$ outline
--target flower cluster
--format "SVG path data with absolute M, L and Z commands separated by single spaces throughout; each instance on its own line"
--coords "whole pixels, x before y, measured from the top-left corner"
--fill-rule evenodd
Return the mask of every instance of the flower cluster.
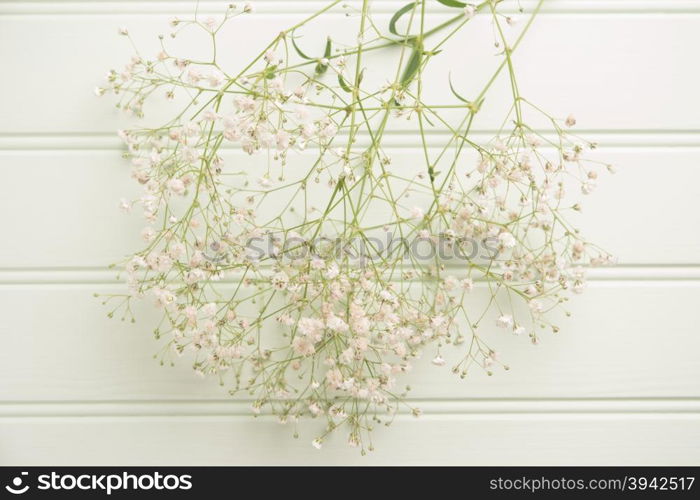
M 558 330 L 547 315 L 585 287 L 585 268 L 607 263 L 611 257 L 587 241 L 566 220 L 567 213 L 581 209 L 567 197 L 592 192 L 600 171 L 611 167 L 586 159 L 586 151 L 596 146 L 570 134 L 576 118 L 554 119 L 518 94 L 511 58 L 537 10 L 515 38 L 506 33 L 515 20 L 498 12 L 496 0 L 475 5 L 441 1 L 457 11 L 448 21 L 434 25 L 424 2 L 417 1 L 397 11 L 384 31 L 364 0 L 359 8 L 336 1 L 279 34 L 254 59 L 233 72 L 217 59 L 217 42 L 235 18 L 252 16 L 252 6 L 229 7 L 222 19 L 173 19 L 173 38 L 201 32 L 212 41 L 211 57 L 196 61 L 174 55 L 160 36 L 160 50 L 151 57 L 135 55 L 122 71 L 110 71 L 96 94 L 116 94 L 119 108 L 141 120 L 149 105 L 167 107 L 161 126 L 137 126 L 120 132 L 134 179 L 144 188 L 139 198 L 120 201 L 122 209 L 142 211 L 144 247 L 123 262 L 129 293 L 106 297 L 127 317 L 134 298 L 147 297 L 162 309 L 163 321 L 154 333 L 168 342 L 163 357 L 189 356 L 197 373 L 217 378 L 252 398 L 253 412 L 274 412 L 283 423 L 308 417 L 326 422 L 312 443 L 318 448 L 335 429 L 346 429 L 349 444 L 371 450 L 370 431 L 380 422 L 387 423 L 404 404 L 412 411 L 401 378 L 426 351 L 435 366 L 449 365 L 463 378 L 472 367 L 490 373 L 502 362 L 483 334 L 501 328 L 538 343 L 543 328 Z M 480 93 L 467 100 L 455 90 L 446 105 L 429 103 L 428 64 L 453 37 L 483 15 L 492 23 L 502 63 Z M 321 57 L 310 57 L 296 44 L 305 27 L 341 7 L 359 27 L 350 44 L 327 40 Z M 513 103 L 497 135 L 487 142 L 474 139 L 471 127 L 494 81 L 501 73 L 511 81 Z M 407 120 L 417 124 L 420 154 L 401 161 L 386 143 L 394 126 Z M 380 49 L 397 55 L 386 82 L 366 76 L 365 56 Z M 551 130 L 532 129 L 525 120 L 534 114 L 549 121 Z M 399 235 L 399 244 L 378 248 L 377 241 L 385 234 Z M 265 252 L 252 244 L 265 241 Z

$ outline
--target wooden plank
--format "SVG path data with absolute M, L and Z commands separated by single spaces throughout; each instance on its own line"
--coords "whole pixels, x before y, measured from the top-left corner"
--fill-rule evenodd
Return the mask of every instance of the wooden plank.
M 700 84 L 700 72 L 692 62 L 691 48 L 697 46 L 700 16 L 668 16 L 657 14 L 629 16 L 592 14 L 569 15 L 553 14 L 541 17 L 514 57 L 522 94 L 560 118 L 575 112 L 583 129 L 648 129 L 659 130 L 700 129 L 700 102 L 687 99 Z M 157 32 L 168 32 L 166 15 L 113 14 L 109 16 L 85 15 L 64 17 L 59 24 L 50 16 L 11 16 L 0 18 L 0 58 L 19 77 L 0 80 L 0 95 L 6 96 L 0 121 L 0 134 L 72 133 L 105 133 L 125 126 L 108 102 L 95 100 L 90 88 L 100 83 L 103 72 L 131 56 L 129 44 L 115 35 L 118 27 L 126 24 L 145 54 L 157 53 Z M 479 16 L 431 65 L 432 84 L 427 87 L 427 101 L 435 103 L 450 95 L 447 74 L 464 95 L 473 97 L 489 78 L 489 71 L 499 63 L 492 48 L 493 30 L 487 16 Z M 223 44 L 236 49 L 220 54 L 222 63 L 235 68 L 267 44 L 271 36 L 302 18 L 301 14 L 254 15 L 233 22 Z M 502 110 L 496 103 L 507 105 L 509 86 L 505 80 L 498 82 L 475 126 L 484 129 L 495 129 L 502 120 Z M 323 40 L 330 32 L 341 44 L 351 25 L 344 16 L 332 16 L 304 31 L 305 47 L 313 48 L 313 40 Z M 367 78 L 382 84 L 395 70 L 396 51 L 369 55 L 365 62 L 381 70 L 368 72 Z M 208 41 L 205 37 L 190 39 L 183 37 L 173 42 L 185 46 L 185 54 L 197 54 Z M 416 122 L 401 119 L 391 126 L 416 129 Z M 387 26 L 389 14 L 377 14 L 377 25 Z M 446 14 L 434 14 L 437 24 Z M 513 29 L 514 36 L 524 23 Z
M 310 445 L 317 429 L 316 422 L 301 426 L 299 439 L 292 439 L 293 429 L 270 420 L 240 417 L 141 417 L 0 419 L 0 463 L 6 465 L 173 465 L 537 465 L 696 465 L 700 459 L 697 443 L 700 438 L 700 420 L 697 415 L 518 415 L 485 414 L 473 416 L 399 417 L 390 428 L 378 428 L 373 436 L 374 451 L 362 458 L 358 449 L 347 446 L 344 434 L 335 435 L 318 451 Z
M 434 352 L 428 351 L 407 377 L 397 383 L 412 385 L 411 397 L 419 399 L 438 398 L 458 399 L 485 398 L 700 398 L 700 368 L 695 354 L 700 348 L 695 310 L 700 296 L 700 285 L 697 281 L 603 282 L 592 283 L 586 292 L 569 303 L 574 317 L 559 322 L 562 330 L 558 335 L 543 333 L 540 346 L 532 346 L 525 337 L 510 335 L 494 327 L 485 331 L 484 338 L 510 367 L 510 371 L 496 370 L 491 378 L 476 368 L 465 381 L 450 373 L 451 362 L 460 355 L 458 350 L 444 349 L 443 354 L 450 362 L 440 369 L 430 364 Z M 110 285 L 7 285 L 0 287 L 0 299 L 4 320 L 0 335 L 5 346 L 0 353 L 0 401 L 88 401 L 228 399 L 227 390 L 212 379 L 203 380 L 194 374 L 187 357 L 177 358 L 175 367 L 161 367 L 152 356 L 160 351 L 162 344 L 152 339 L 150 332 L 157 323 L 156 313 L 149 302 L 139 303 L 136 312 L 139 321 L 134 325 L 106 319 L 105 309 L 91 293 L 115 290 Z
M 118 208 L 119 198 L 131 199 L 141 195 L 139 185 L 130 178 L 128 163 L 115 151 L 106 150 L 90 151 L 7 151 L 0 154 L 0 167 L 7 185 L 16 187 L 5 191 L 2 205 L 16 215 L 7 217 L 4 226 L 4 244 L 0 246 L 0 268 L 102 268 L 143 247 L 139 234 L 145 222 L 141 214 L 124 215 Z M 700 233 L 692 229 L 700 226 L 700 212 L 694 208 L 700 176 L 700 148 L 606 148 L 595 155 L 616 165 L 618 173 L 614 175 L 601 175 L 596 192 L 586 197 L 571 189 L 569 200 L 582 202 L 583 212 L 572 220 L 589 239 L 616 255 L 621 264 L 700 264 Z M 392 157 L 392 168 L 410 172 L 424 167 L 413 159 L 420 152 L 414 148 L 403 147 L 386 150 Z M 255 171 L 265 167 L 264 157 L 253 157 L 228 149 L 223 156 L 230 165 Z M 290 155 L 290 170 L 307 168 L 310 156 L 303 154 Z M 288 200 L 279 198 L 277 203 L 272 200 L 261 212 L 270 214 Z

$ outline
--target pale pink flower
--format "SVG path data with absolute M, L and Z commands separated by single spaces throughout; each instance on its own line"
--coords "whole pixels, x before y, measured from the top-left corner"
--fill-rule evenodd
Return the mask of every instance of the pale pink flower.
M 496 325 L 501 328 L 511 328 L 513 325 L 513 317 L 510 315 L 501 315 L 496 321 Z
M 444 366 L 446 362 L 444 358 L 442 358 L 439 354 L 432 360 L 432 364 L 433 364 L 437 366 Z

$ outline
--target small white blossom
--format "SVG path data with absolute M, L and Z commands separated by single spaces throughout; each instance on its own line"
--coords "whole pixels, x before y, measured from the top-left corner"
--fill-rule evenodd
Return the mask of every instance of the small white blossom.
M 181 179 L 176 178 L 168 180 L 167 185 L 168 189 L 174 194 L 178 195 L 182 195 L 185 193 L 186 187 L 184 183 Z
M 336 278 L 339 274 L 339 269 L 337 264 L 334 263 L 329 266 L 328 267 L 325 273 L 325 277 L 330 280 Z
M 432 360 L 432 364 L 436 365 L 437 366 L 444 366 L 446 362 L 445 359 L 443 359 L 439 354 Z
M 496 321 L 496 325 L 501 328 L 511 328 L 513 325 L 513 319 L 511 315 L 501 315 Z
M 418 207 L 413 207 L 411 210 L 410 214 L 411 218 L 416 219 L 421 219 L 424 217 L 424 213 L 422 209 Z
M 150 242 L 151 241 L 155 238 L 156 232 L 152 227 L 149 226 L 144 228 L 141 232 L 141 236 L 146 242 Z
M 500 244 L 507 248 L 512 248 L 516 245 L 517 241 L 511 233 L 507 232 L 501 232 L 498 237 Z

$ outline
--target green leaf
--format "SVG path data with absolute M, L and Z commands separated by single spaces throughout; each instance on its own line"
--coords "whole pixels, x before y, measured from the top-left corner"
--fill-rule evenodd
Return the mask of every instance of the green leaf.
M 400 35 L 396 30 L 396 24 L 401 17 L 405 14 L 413 9 L 418 3 L 417 0 L 406 5 L 401 8 L 394 14 L 390 20 L 389 25 L 389 30 L 393 35 L 400 36 L 408 36 L 406 35 Z
M 338 79 L 340 87 L 345 91 L 349 93 L 353 93 L 351 88 L 345 81 L 345 80 L 341 74 L 338 74 Z
M 332 43 L 330 37 L 328 37 L 325 48 L 323 57 L 327 59 L 331 56 L 331 49 Z M 316 74 L 320 75 L 325 73 L 327 69 L 328 65 L 327 64 L 323 64 L 319 62 L 316 66 L 315 70 Z
M 265 69 L 263 73 L 263 76 L 267 79 L 272 79 L 275 77 L 275 73 L 277 69 L 276 65 L 272 66 L 270 66 Z
M 451 75 L 448 75 L 448 78 L 449 86 L 453 94 L 461 101 L 467 104 L 471 104 L 472 103 L 468 100 L 459 95 L 454 88 L 452 83 L 451 80 Z
M 471 101 L 466 99 L 456 92 L 453 85 L 451 81 L 451 74 L 448 79 L 450 89 L 456 98 L 468 105 L 467 108 L 474 114 L 478 112 L 481 108 L 484 101 L 484 97 L 480 98 L 477 102 Z
M 314 59 L 310 57 L 305 54 L 297 45 L 294 37 L 292 32 L 291 40 L 294 48 L 300 57 L 301 57 L 306 60 L 312 60 Z
M 459 1 L 453 0 L 438 0 L 438 2 L 446 6 L 451 7 L 459 8 L 463 8 L 467 6 L 467 4 Z
M 413 45 L 413 49 L 400 80 L 400 85 L 404 88 L 409 85 L 415 76 L 421 64 L 423 55 L 423 45 L 422 40 L 416 39 Z
M 353 89 L 343 76 L 339 72 L 338 77 L 339 83 L 342 89 L 349 93 L 352 93 Z M 364 76 L 365 68 L 363 68 L 359 73 L 357 79 L 357 83 L 358 87 L 362 81 Z
M 296 43 L 293 35 L 291 38 L 293 47 L 300 57 L 306 60 L 316 60 L 318 59 L 310 57 L 301 50 Z M 329 36 L 326 43 L 323 57 L 327 59 L 331 56 L 332 48 L 332 42 Z M 326 72 L 327 68 L 327 64 L 322 64 L 319 62 L 315 68 L 315 72 L 320 75 Z
M 434 169 L 434 165 L 429 165 L 428 170 L 428 172 L 431 183 L 435 183 L 434 182 L 437 176 L 439 176 L 441 172 L 439 171 L 435 171 Z

